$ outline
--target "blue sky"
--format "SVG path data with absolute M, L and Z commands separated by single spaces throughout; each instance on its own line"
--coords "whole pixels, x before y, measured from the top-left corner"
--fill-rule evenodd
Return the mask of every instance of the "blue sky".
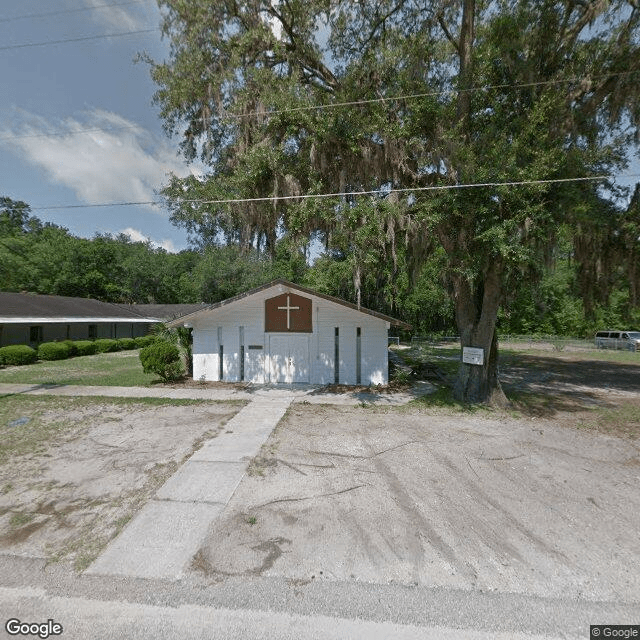
M 146 64 L 133 62 L 138 53 L 145 52 L 157 61 L 166 58 L 169 49 L 159 34 L 160 15 L 155 0 L 0 0 L 0 85 L 3 90 L 0 105 L 0 195 L 27 202 L 38 217 L 65 227 L 78 236 L 90 237 L 97 233 L 127 233 L 135 240 L 148 239 L 172 252 L 187 247 L 187 234 L 169 223 L 167 210 L 151 206 L 123 206 L 92 208 L 48 209 L 53 206 L 154 200 L 169 171 L 183 176 L 196 169 L 185 164 L 177 150 L 177 141 L 166 138 L 152 100 L 155 89 Z M 152 32 L 29 47 L 22 45 L 148 30 Z M 640 174 L 637 156 L 626 173 Z M 618 184 L 633 185 L 638 178 L 619 178 Z
M 147 238 L 171 251 L 187 247 L 186 233 L 170 224 L 166 210 L 150 206 L 127 206 L 47 210 L 43 206 L 154 200 L 169 171 L 185 176 L 192 170 L 177 153 L 177 141 L 167 138 L 151 98 L 156 88 L 150 78 L 148 64 L 132 62 L 138 52 L 146 52 L 158 61 L 166 57 L 168 50 L 159 33 L 160 16 L 155 0 L 20 0 L 0 0 L 0 85 L 3 89 L 0 104 L 0 195 L 27 202 L 38 217 L 65 227 L 78 236 L 92 237 L 96 232 L 127 233 L 135 240 Z M 145 30 L 153 32 L 74 42 L 7 49 L 3 47 Z

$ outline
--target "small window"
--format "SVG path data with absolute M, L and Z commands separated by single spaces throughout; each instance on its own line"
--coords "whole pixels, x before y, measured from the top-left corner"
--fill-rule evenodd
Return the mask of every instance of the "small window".
M 620 333 L 619 332 L 611 332 L 609 336 L 611 338 L 618 339 L 620 335 Z
M 42 326 L 30 326 L 30 343 L 41 343 L 43 340 L 43 330 Z
M 89 325 L 88 326 L 88 337 L 91 341 L 93 338 L 93 340 L 97 339 L 97 325 L 95 324 L 91 324 Z
M 599 331 L 601 332 L 597 332 L 596 337 L 599 338 L 608 338 L 609 334 L 609 332 L 603 331 Z

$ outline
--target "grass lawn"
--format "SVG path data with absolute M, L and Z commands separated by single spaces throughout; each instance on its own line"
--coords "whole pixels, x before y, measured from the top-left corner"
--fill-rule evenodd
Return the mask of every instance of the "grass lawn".
M 518 361 L 521 356 L 531 356 L 540 358 L 545 360 L 551 358 L 560 360 L 583 361 L 596 361 L 627 364 L 640 365 L 640 352 L 634 352 L 626 350 L 610 350 L 602 349 L 582 350 L 558 349 L 547 350 L 536 348 L 515 348 L 509 343 L 499 345 L 499 362 L 503 365 L 508 365 Z M 422 362 L 430 362 L 437 365 L 448 374 L 455 374 L 458 368 L 460 357 L 460 349 L 459 345 L 443 347 L 421 344 L 411 346 L 410 348 L 396 351 L 408 364 L 416 365 Z
M 635 394 L 640 387 L 640 352 L 592 349 L 588 350 L 528 349 L 515 348 L 508 343 L 499 352 L 499 367 L 503 388 L 511 404 L 508 411 L 527 416 L 550 417 L 560 412 L 588 412 L 599 404 L 601 409 L 579 424 L 581 428 L 636 437 L 640 420 L 640 401 L 635 398 L 608 398 L 609 391 Z M 412 401 L 411 406 L 432 410 L 476 412 L 488 409 L 474 405 L 463 405 L 453 399 L 452 388 L 460 362 L 459 345 L 434 346 L 421 344 L 395 351 L 405 362 L 420 372 L 421 365 L 427 365 L 441 373 L 440 379 L 429 377 L 429 381 L 437 387 L 436 391 Z
M 83 356 L 59 361 L 43 361 L 30 365 L 7 367 L 0 370 L 0 383 L 68 384 L 77 385 L 122 386 L 149 386 L 160 379 L 154 374 L 144 374 L 139 357 L 139 350 Z

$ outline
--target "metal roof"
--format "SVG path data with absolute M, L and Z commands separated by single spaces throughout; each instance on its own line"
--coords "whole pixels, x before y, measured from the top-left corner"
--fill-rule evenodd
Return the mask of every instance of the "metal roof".
M 154 318 L 166 322 L 185 315 L 190 314 L 204 308 L 205 303 L 190 304 L 119 304 L 118 306 L 133 312 L 150 318 Z
M 41 323 L 64 322 L 147 322 L 157 322 L 154 318 L 146 317 L 115 304 L 102 302 L 95 299 L 25 293 L 0 292 L 0 323 Z
M 411 329 L 411 325 L 405 322 L 384 314 L 361 307 L 336 297 L 320 293 L 308 288 L 293 283 L 283 279 L 278 279 L 260 286 L 228 299 L 204 307 L 199 310 L 176 319 L 170 322 L 168 326 L 176 326 L 183 323 L 184 320 L 197 316 L 204 312 L 214 310 L 232 304 L 245 298 L 260 292 L 279 285 L 310 295 L 318 297 L 354 310 L 380 319 L 405 329 Z

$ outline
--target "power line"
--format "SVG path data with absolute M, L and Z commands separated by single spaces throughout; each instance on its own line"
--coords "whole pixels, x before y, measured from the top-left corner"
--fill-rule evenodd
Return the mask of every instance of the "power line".
M 295 112 L 327 109 L 348 106 L 358 106 L 375 103 L 402 100 L 407 100 L 444 95 L 476 92 L 510 88 L 517 89 L 580 82 L 586 80 L 596 80 L 638 73 L 637 71 L 627 71 L 580 78 L 576 77 L 519 84 L 482 85 L 465 89 L 451 89 L 404 95 L 340 102 L 267 111 L 258 111 L 241 114 L 222 114 L 228 119 L 238 119 L 256 116 L 269 116 Z
M 107 8 L 125 6 L 135 4 L 140 4 L 150 1 L 148 0 L 130 0 L 126 2 L 89 6 L 71 9 L 53 11 L 51 12 L 27 14 L 23 15 L 5 18 L 0 18 L 0 23 L 4 23 L 27 19 L 47 17 L 63 14 L 65 14 L 88 11 Z
M 338 197 L 347 197 L 369 195 L 380 195 L 387 196 L 393 193 L 404 193 L 476 188 L 519 186 L 595 181 L 610 179 L 608 175 L 582 177 L 516 181 L 475 183 L 451 185 L 440 185 L 382 190 L 374 190 L 351 192 L 341 192 L 318 194 L 310 194 L 248 198 L 208 200 L 202 199 L 185 199 L 180 202 L 187 204 L 237 204 L 259 202 L 270 202 L 288 200 L 319 199 Z M 163 201 L 132 201 L 130 202 L 102 203 L 79 205 L 59 205 L 31 207 L 31 210 L 53 210 L 124 206 L 136 206 L 161 205 Z M 640 174 L 625 174 L 617 176 L 619 178 L 639 178 Z
M 573 78 L 562 80 L 552 80 L 521 84 L 484 85 L 463 90 L 444 90 L 414 94 L 408 94 L 396 96 L 334 103 L 260 112 L 251 112 L 244 114 L 222 114 L 225 118 L 236 119 L 255 116 L 268 116 L 294 112 L 318 110 L 348 106 L 358 106 L 373 103 L 416 99 L 450 94 L 458 92 L 468 92 L 485 91 L 499 89 L 516 89 L 589 80 L 595 80 L 631 74 L 633 71 L 628 71 L 584 78 Z M 83 133 L 104 132 L 139 128 L 138 124 L 120 127 L 96 128 L 37 134 L 30 134 L 10 136 L 0 136 L 0 141 L 29 138 L 67 136 Z M 129 32 L 115 35 L 125 35 L 138 32 Z M 1 50 L 11 47 L 0 47 Z M 98 37 L 112 37 L 107 35 Z
M 23 48 L 44 46 L 78 42 L 124 36 L 138 34 L 142 34 L 155 32 L 159 32 L 158 28 L 151 29 L 139 30 L 109 34 L 98 35 L 73 38 L 59 40 L 34 43 L 28 43 L 15 45 L 1 46 L 0 51 Z

